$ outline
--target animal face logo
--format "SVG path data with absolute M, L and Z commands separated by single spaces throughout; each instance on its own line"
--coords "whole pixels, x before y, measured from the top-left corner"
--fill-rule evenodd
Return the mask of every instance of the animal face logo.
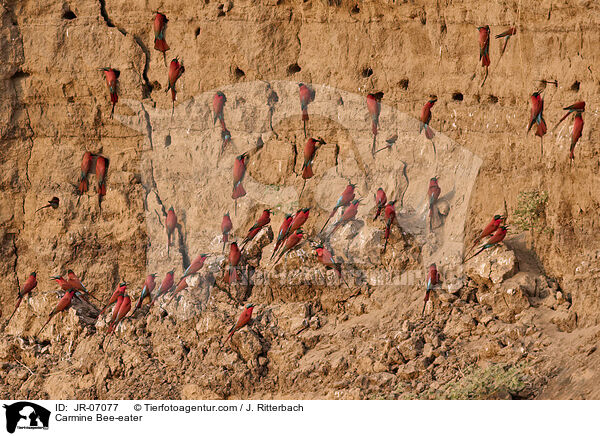
M 4 405 L 6 418 L 6 428 L 8 433 L 14 433 L 16 429 L 48 429 L 51 412 L 50 411 L 41 406 L 31 402 L 24 402 L 17 402 L 10 405 Z

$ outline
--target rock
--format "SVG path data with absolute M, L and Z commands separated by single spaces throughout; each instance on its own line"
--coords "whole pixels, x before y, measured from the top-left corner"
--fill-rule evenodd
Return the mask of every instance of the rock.
M 480 254 L 474 258 L 465 263 L 465 272 L 473 281 L 479 285 L 491 285 L 498 284 L 511 277 L 518 271 L 518 266 L 515 254 L 504 245 L 500 245 L 491 249 L 485 250 Z
M 577 315 L 574 311 L 564 310 L 559 310 L 555 316 L 550 321 L 557 326 L 560 331 L 571 333 L 576 327 L 577 325 Z
M 399 379 L 403 381 L 410 381 L 415 379 L 419 376 L 419 372 L 420 372 L 417 368 L 417 364 L 412 361 L 404 365 L 400 366 L 396 374 Z
M 478 292 L 477 296 L 479 303 L 487 306 L 491 308 L 493 313 L 500 319 L 506 322 L 514 322 L 515 316 L 531 306 L 527 297 L 527 290 L 518 285 L 514 288 L 510 280 L 500 286 L 486 292 Z

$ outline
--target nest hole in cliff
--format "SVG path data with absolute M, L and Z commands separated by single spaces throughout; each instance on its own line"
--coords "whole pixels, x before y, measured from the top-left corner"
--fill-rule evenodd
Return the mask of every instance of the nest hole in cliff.
M 238 67 L 236 67 L 234 71 L 235 78 L 239 80 L 245 77 L 245 72 Z
M 570 89 L 571 91 L 578 92 L 580 89 L 580 83 L 579 81 L 575 81 L 571 86 Z
M 452 100 L 457 101 L 463 101 L 464 98 L 462 93 L 458 92 L 456 92 L 452 94 Z
M 362 77 L 366 78 L 370 77 L 373 73 L 373 71 L 370 67 L 366 67 L 368 68 L 363 69 L 362 73 Z
M 488 97 L 489 102 L 493 104 L 499 103 L 498 102 L 499 100 L 497 96 L 490 94 Z
M 301 67 L 296 63 L 292 63 L 294 64 L 289 65 L 287 69 L 288 74 L 291 75 L 297 73 L 301 71 Z
M 68 20 L 72 20 L 77 18 L 76 14 L 67 6 L 64 11 L 62 17 L 64 19 Z
M 17 80 L 26 78 L 30 76 L 30 74 L 20 69 L 17 69 L 13 75 L 11 77 L 12 80 Z
M 403 89 L 405 90 L 408 89 L 409 83 L 409 79 L 405 78 L 399 82 L 399 86 Z
M 356 14 L 360 12 L 360 8 L 358 3 L 356 3 L 353 7 L 350 12 L 353 14 Z
M 194 35 L 195 33 L 195 38 L 196 38 L 200 35 L 200 31 L 201 31 L 200 27 L 197 27 L 195 30 Z

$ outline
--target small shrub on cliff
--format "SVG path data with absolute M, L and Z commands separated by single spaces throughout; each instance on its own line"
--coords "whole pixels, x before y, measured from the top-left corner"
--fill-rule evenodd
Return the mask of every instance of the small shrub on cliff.
M 514 224 L 522 231 L 529 231 L 530 233 L 532 245 L 533 244 L 535 231 L 543 231 L 542 224 L 548 199 L 548 194 L 544 191 L 533 191 L 523 191 L 518 194 L 517 207 L 514 213 Z

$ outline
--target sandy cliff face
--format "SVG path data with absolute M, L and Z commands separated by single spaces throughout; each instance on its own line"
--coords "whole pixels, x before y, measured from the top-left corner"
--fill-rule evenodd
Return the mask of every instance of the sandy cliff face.
M 374 2 L 312 1 L 145 2 L 88 0 L 76 2 L 7 1 L 1 9 L 0 82 L 3 97 L 0 115 L 0 239 L 2 248 L 0 302 L 4 318 L 12 311 L 15 291 L 31 271 L 37 271 L 39 286 L 4 332 L 2 388 L 7 396 L 110 398 L 220 398 L 253 397 L 353 398 L 434 396 L 451 390 L 466 368 L 511 364 L 523 369 L 520 388 L 492 395 L 529 397 L 546 394 L 555 397 L 598 397 L 586 379 L 574 387 L 564 381 L 580 366 L 593 365 L 598 306 L 597 172 L 598 38 L 598 4 L 546 1 L 531 7 L 512 2 L 482 4 L 463 1 Z M 312 206 L 307 232 L 314 236 L 328 216 L 329 209 L 347 182 L 354 181 L 363 200 L 357 224 L 344 228 L 330 241 L 337 255 L 361 274 L 351 286 L 273 283 L 227 289 L 220 281 L 220 217 L 231 210 L 235 236 L 240 240 L 265 206 L 278 211 L 271 224 L 276 235 L 283 213 Z M 74 269 L 99 298 L 106 299 L 122 279 L 136 297 L 147 272 L 158 272 L 157 282 L 173 267 L 178 277 L 198 252 L 215 253 L 181 299 L 131 320 L 106 352 L 101 346 L 102 322 L 93 328 L 94 310 L 79 302 L 65 317 L 52 322 L 37 343 L 31 339 L 57 299 L 49 276 Z M 441 292 L 421 319 L 424 266 L 435 260 L 447 285 L 453 282 L 462 243 L 495 212 L 514 212 L 519 191 L 547 191 L 543 230 L 535 235 L 535 252 L 514 227 L 505 252 L 485 258 L 468 271 L 469 281 Z M 546 121 L 553 127 L 566 104 L 586 100 L 585 126 L 573 166 L 568 163 L 571 119 L 544 137 L 544 155 L 540 158 L 538 138 L 525 134 L 531 92 L 544 87 Z M 310 108 L 310 133 L 325 140 L 302 198 L 298 199 L 304 139 L 295 85 L 300 81 L 313 84 L 318 93 Z M 172 119 L 163 55 L 153 49 L 152 18 L 157 8 L 169 17 L 167 61 L 178 55 L 187 69 L 177 84 L 178 97 Z M 403 203 L 397 208 L 407 239 L 394 232 L 387 254 L 379 252 L 383 225 L 372 221 L 372 195 L 379 186 Z M 99 208 L 92 174 L 89 193 L 78 199 L 76 185 L 81 157 L 85 150 L 109 157 L 108 193 Z M 513 23 L 519 28 L 499 63 L 501 44 L 492 39 L 490 74 L 482 88 L 476 26 L 489 24 L 494 35 Z M 370 157 L 371 129 L 363 98 L 370 91 L 384 92 L 378 148 L 392 135 L 399 135 L 393 149 Z M 427 232 L 425 194 L 428 179 L 438 174 L 446 212 L 439 229 Z M 239 201 L 236 214 L 230 197 L 233 157 L 250 150 L 246 197 Z M 247 299 L 257 304 L 255 326 L 235 336 L 231 346 L 219 351 L 223 335 Z M 217 88 L 227 93 L 225 115 L 233 140 L 222 157 L 220 130 L 213 126 L 210 102 Z M 431 126 L 436 130 L 436 158 L 428 141 L 417 135 L 419 110 L 432 93 L 438 97 Z M 268 267 L 270 231 L 249 247 L 246 262 L 258 272 Z M 167 257 L 163 214 L 173 205 L 182 224 L 175 245 Z M 113 120 L 101 66 L 119 69 L 119 100 Z M 379 287 L 365 284 L 368 273 L 410 272 L 405 281 Z M 274 272 L 317 266 L 308 245 Z M 55 195 L 61 199 L 60 209 L 35 211 Z M 564 364 L 564 344 L 570 344 L 578 358 Z M 67 389 L 62 382 L 66 376 L 79 381 Z M 540 79 L 558 80 L 558 86 L 540 84 Z

